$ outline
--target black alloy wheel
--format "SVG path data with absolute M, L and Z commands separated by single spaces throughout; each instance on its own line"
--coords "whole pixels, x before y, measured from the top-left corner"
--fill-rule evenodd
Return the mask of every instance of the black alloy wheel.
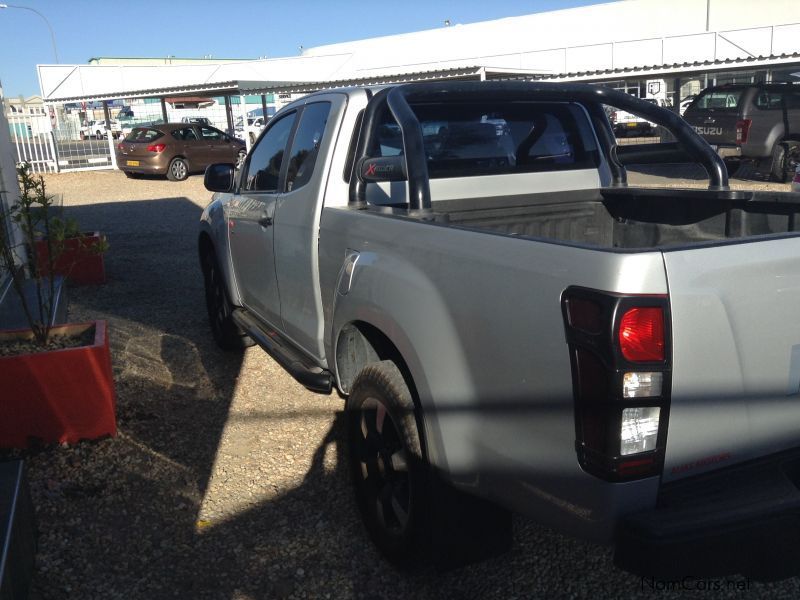
M 424 523 L 431 510 L 428 488 L 428 467 L 421 450 L 412 397 L 400 371 L 392 361 L 383 361 L 366 366 L 357 376 L 347 403 L 349 434 L 349 453 L 357 501 L 367 530 L 380 551 L 391 561 L 399 565 L 410 566 L 426 554 L 430 543 L 429 530 Z

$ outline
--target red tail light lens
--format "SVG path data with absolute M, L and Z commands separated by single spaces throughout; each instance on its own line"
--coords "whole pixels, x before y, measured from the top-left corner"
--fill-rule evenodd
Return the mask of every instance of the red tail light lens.
M 625 359 L 634 362 L 663 362 L 665 358 L 665 343 L 663 310 L 659 307 L 635 307 L 628 310 L 622 317 L 619 327 L 619 342 L 621 351 Z
M 749 131 L 751 124 L 751 119 L 743 119 L 737 121 L 736 126 L 736 143 L 746 143 L 748 140 Z
M 795 183 L 800 183 L 800 171 L 797 171 L 794 176 L 793 181 Z
M 123 148 L 122 142 L 117 145 L 117 149 L 121 151 Z
M 147 147 L 147 151 L 158 153 L 162 152 L 166 148 L 165 144 L 161 143 L 156 143 L 158 144 L 152 144 Z

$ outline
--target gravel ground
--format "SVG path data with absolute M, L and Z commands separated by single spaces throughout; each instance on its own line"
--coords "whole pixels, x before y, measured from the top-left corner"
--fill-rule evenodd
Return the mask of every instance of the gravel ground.
M 644 581 L 614 568 L 608 548 L 566 538 L 526 519 L 515 518 L 515 545 L 508 555 L 445 573 L 404 574 L 390 567 L 376 554 L 357 516 L 343 457 L 342 399 L 336 394 L 323 395 L 307 392 L 257 347 L 236 358 L 215 348 L 207 325 L 195 245 L 196 222 L 209 197 L 198 175 L 178 184 L 156 179 L 128 180 L 120 172 L 100 171 L 47 176 L 50 192 L 63 193 L 66 210 L 87 229 L 97 228 L 108 234 L 107 285 L 69 289 L 70 320 L 108 319 L 118 402 L 119 436 L 110 440 L 25 452 L 40 536 L 32 599 L 148 599 L 173 598 L 251 600 L 274 598 L 455 598 L 630 598 L 679 597 L 660 582 Z M 720 581 L 723 591 L 709 591 L 701 581 L 682 594 L 686 597 L 799 597 L 800 578 L 766 585 L 734 577 Z M 632 183 L 699 184 L 693 171 L 680 172 L 686 180 L 668 180 L 652 175 L 631 174 Z M 749 181 L 744 187 L 771 186 Z

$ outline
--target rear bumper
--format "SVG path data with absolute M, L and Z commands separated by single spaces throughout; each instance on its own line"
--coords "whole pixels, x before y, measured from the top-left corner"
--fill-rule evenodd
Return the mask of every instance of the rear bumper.
M 117 154 L 117 165 L 120 170 L 140 174 L 154 174 L 163 175 L 167 173 L 168 164 L 161 164 L 161 162 L 152 162 L 140 159 L 131 159 L 136 161 L 140 164 L 134 166 L 128 165 L 128 158 Z
M 695 576 L 718 576 L 738 573 L 761 579 L 775 579 L 787 577 L 800 573 L 800 449 L 664 486 L 660 495 L 657 508 L 629 516 L 622 521 L 617 531 L 615 562 L 621 568 L 643 576 L 674 579 Z

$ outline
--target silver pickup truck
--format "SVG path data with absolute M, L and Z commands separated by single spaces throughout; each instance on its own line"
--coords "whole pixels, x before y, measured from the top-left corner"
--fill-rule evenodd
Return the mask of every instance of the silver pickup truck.
M 800 560 L 800 325 L 793 315 L 800 304 L 800 194 L 731 191 L 723 161 L 677 114 L 622 93 L 589 85 L 518 82 L 449 82 L 324 91 L 307 96 L 280 110 L 260 136 L 240 171 L 226 163 L 208 167 L 204 183 L 216 195 L 201 216 L 199 249 L 212 331 L 219 345 L 232 351 L 257 342 L 307 388 L 328 393 L 334 385 L 346 399 L 350 458 L 359 506 L 373 540 L 388 558 L 404 564 L 433 556 L 440 561 L 470 559 L 508 547 L 511 529 L 509 511 L 518 511 L 569 534 L 615 545 L 618 566 L 645 575 L 745 573 L 755 577 L 780 577 L 796 572 Z M 629 188 L 626 165 L 683 161 L 699 162 L 709 174 L 708 190 Z M 673 132 L 675 143 L 617 147 L 604 104 L 637 114 Z M 741 552 L 748 543 L 761 551 Z

